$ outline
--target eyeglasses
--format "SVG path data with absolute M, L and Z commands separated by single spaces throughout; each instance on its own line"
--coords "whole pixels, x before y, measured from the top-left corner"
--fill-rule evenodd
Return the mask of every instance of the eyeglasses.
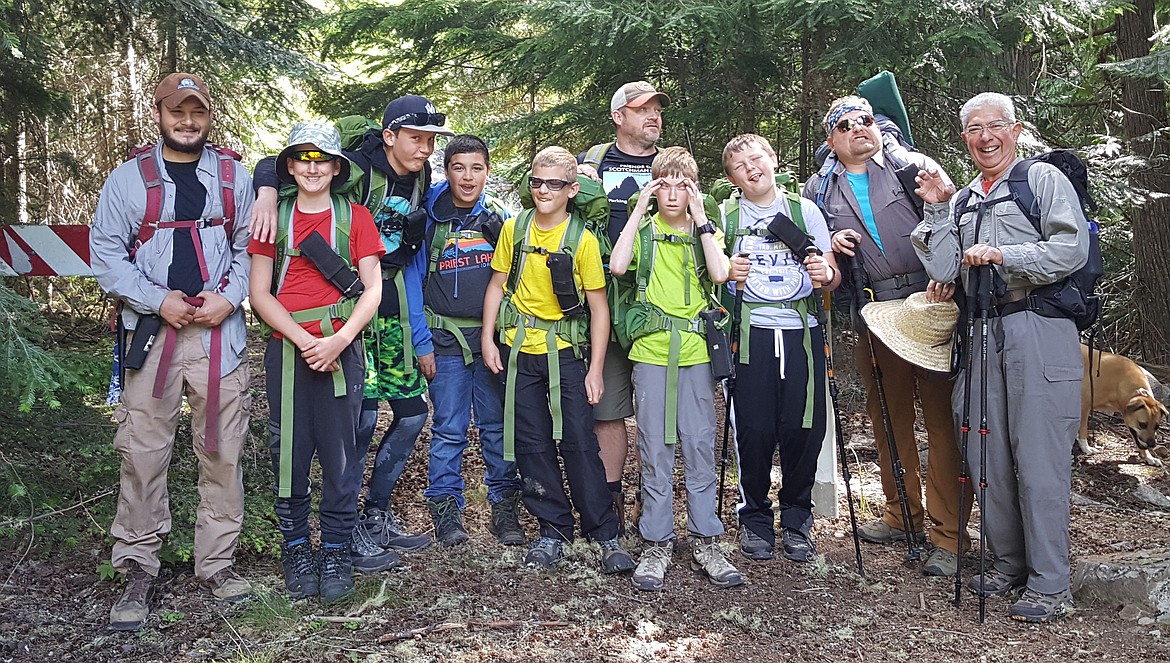
M 970 125 L 961 132 L 972 138 L 980 137 L 986 130 L 993 134 L 998 134 L 1002 133 L 1016 123 L 1002 120 L 987 123 L 986 125 Z
M 387 128 L 392 129 L 396 129 L 408 124 L 415 126 L 425 126 L 430 125 L 441 126 L 445 125 L 447 116 L 443 113 L 410 113 L 399 116 L 387 124 Z
M 532 191 L 539 190 L 542 186 L 546 186 L 549 191 L 553 192 L 557 192 L 561 190 L 566 186 L 571 184 L 572 182 L 559 179 L 548 179 L 529 176 L 528 180 L 529 186 Z
M 305 150 L 292 153 L 292 158 L 298 161 L 309 162 L 326 162 L 331 161 L 337 158 L 336 156 L 319 150 Z
M 836 123 L 835 128 L 839 133 L 847 133 L 857 126 L 869 127 L 874 124 L 875 118 L 871 115 L 867 114 L 863 114 L 855 118 L 843 118 Z

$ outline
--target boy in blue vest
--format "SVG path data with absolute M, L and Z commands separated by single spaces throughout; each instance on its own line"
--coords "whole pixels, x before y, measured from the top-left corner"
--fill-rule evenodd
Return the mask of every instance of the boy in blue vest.
M 615 277 L 636 270 L 639 286 L 646 279 L 645 297 L 652 308 L 646 325 L 628 331 L 634 340 L 630 352 L 637 419 L 637 443 L 641 463 L 642 509 L 639 528 L 646 545 L 632 579 L 635 588 L 651 591 L 661 590 L 674 547 L 673 478 L 676 446 L 681 447 L 686 471 L 687 508 L 692 568 L 703 571 L 715 586 L 730 587 L 743 584 L 743 577 L 721 554 L 717 539 L 725 531 L 716 511 L 715 441 L 716 437 L 715 383 L 700 313 L 710 306 L 713 285 L 728 280 L 728 260 L 724 252 L 721 232 L 707 219 L 697 184 L 697 163 L 685 148 L 672 147 L 659 151 L 651 166 L 652 179 L 641 193 L 611 255 L 610 268 Z M 646 219 L 651 197 L 657 201 L 657 213 Z
M 446 180 L 430 187 L 425 206 L 429 216 L 425 252 L 429 258 L 424 285 L 424 308 L 435 351 L 436 373 L 429 386 L 433 410 L 426 497 L 435 527 L 435 540 L 446 547 L 462 544 L 469 538 L 461 515 L 465 507 L 462 457 L 469 443 L 467 435 L 473 409 L 485 468 L 485 477 L 492 514 L 489 530 L 505 545 L 523 545 L 526 541 L 518 516 L 521 486 L 514 462 L 504 459 L 503 438 L 504 393 L 498 378 L 489 372 L 480 353 L 484 295 L 494 273 L 490 264 L 504 219 L 511 215 L 506 205 L 484 191 L 490 171 L 488 147 L 482 139 L 471 135 L 458 135 L 449 140 L 443 151 Z
M 603 393 L 602 368 L 610 331 L 604 276 L 598 243 L 579 217 L 569 214 L 568 205 L 578 191 L 575 157 L 562 147 L 549 147 L 536 154 L 529 181 L 535 208 L 505 222 L 491 265 L 495 272 L 485 296 L 481 344 L 484 363 L 496 374 L 505 373 L 505 458 L 511 453 L 506 440 L 515 437 L 515 458 L 523 480 L 523 504 L 539 521 L 540 535 L 524 555 L 525 565 L 548 569 L 563 557 L 562 543 L 574 539 L 575 521 L 563 484 L 567 476 L 573 505 L 580 515 L 582 534 L 602 545 L 602 570 L 610 574 L 634 569 L 633 558 L 617 544 L 618 527 L 593 426 L 593 408 Z M 588 366 L 582 352 L 587 335 L 593 352 Z M 502 331 L 502 348 L 496 342 L 497 320 Z
M 741 528 L 741 551 L 748 559 L 771 559 L 776 539 L 770 490 L 773 458 L 779 451 L 782 482 L 779 492 L 781 536 L 785 558 L 799 562 L 810 562 L 817 552 L 811 538 L 812 516 L 812 490 L 821 445 L 826 431 L 825 362 L 823 333 L 817 322 L 816 288 L 834 289 L 840 283 L 825 220 L 814 202 L 784 192 L 774 184 L 778 163 L 770 143 L 760 135 L 744 134 L 730 140 L 721 155 L 727 176 L 742 194 L 723 203 L 724 229 L 733 227 L 731 280 L 744 289 L 742 319 L 733 409 L 742 500 L 738 512 Z M 813 240 L 821 255 L 798 256 L 767 229 L 774 222 L 794 223 Z

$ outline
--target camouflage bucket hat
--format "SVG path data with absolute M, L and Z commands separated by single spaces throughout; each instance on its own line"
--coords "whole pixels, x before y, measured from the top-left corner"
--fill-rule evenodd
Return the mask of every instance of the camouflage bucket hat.
M 340 135 L 333 124 L 325 121 L 298 122 L 292 129 L 286 146 L 277 157 L 276 168 L 279 181 L 284 184 L 296 184 L 288 169 L 288 160 L 293 154 L 310 146 L 324 153 L 338 157 L 341 165 L 340 173 L 333 180 L 331 188 L 335 190 L 343 186 L 349 177 L 351 165 L 342 152 Z

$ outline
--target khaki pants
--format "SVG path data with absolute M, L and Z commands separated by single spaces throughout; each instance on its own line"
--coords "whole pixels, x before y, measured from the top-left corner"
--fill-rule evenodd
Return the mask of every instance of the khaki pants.
M 904 480 L 912 525 L 910 529 L 904 525 L 869 354 L 868 335 L 862 333 L 855 350 L 855 359 L 867 393 L 867 410 L 872 422 L 881 471 L 881 481 L 886 502 L 882 518 L 887 525 L 902 530 L 922 531 L 924 518 L 921 471 L 914 429 L 916 414 L 914 401 L 916 389 L 922 407 L 927 435 L 928 457 L 926 476 L 926 510 L 932 524 L 930 538 L 933 545 L 958 553 L 959 515 L 959 476 L 961 453 L 956 441 L 951 401 L 954 382 L 945 375 L 920 368 L 900 358 L 875 338 L 874 343 L 875 356 L 883 376 L 883 386 L 899 458 L 905 471 Z M 973 502 L 971 484 L 967 484 L 964 500 L 965 519 L 969 518 Z M 971 543 L 964 534 L 964 551 L 970 549 Z
M 203 448 L 208 388 L 209 360 L 201 339 L 204 326 L 190 325 L 179 331 L 164 325 L 142 369 L 126 372 L 121 402 L 114 414 L 120 425 L 113 444 L 122 456 L 118 510 L 110 532 L 114 539 L 112 566 L 124 571 L 129 560 L 134 560 L 151 575 L 157 575 L 159 568 L 158 552 L 171 527 L 167 478 L 184 394 L 192 411 L 192 446 L 199 463 L 199 505 L 195 524 L 194 551 L 196 577 L 204 579 L 231 565 L 243 519 L 243 497 L 241 451 L 248 432 L 250 398 L 248 394 L 249 370 L 246 361 L 221 379 L 218 452 L 209 455 Z M 162 399 L 153 398 L 152 392 L 166 334 L 179 334 Z

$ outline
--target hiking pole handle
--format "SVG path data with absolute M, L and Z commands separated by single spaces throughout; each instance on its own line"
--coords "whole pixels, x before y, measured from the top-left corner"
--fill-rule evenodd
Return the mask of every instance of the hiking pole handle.
M 811 246 L 806 249 L 806 257 L 819 256 L 823 254 L 818 247 Z M 824 285 L 822 282 L 814 280 L 810 279 L 811 283 L 814 290 L 819 290 Z

